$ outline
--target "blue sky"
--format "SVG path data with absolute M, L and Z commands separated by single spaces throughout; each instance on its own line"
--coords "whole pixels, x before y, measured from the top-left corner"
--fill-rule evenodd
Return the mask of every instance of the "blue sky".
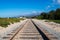
M 19 16 L 24 15 L 30 15 L 30 14 L 34 15 L 34 13 L 39 12 L 44 12 L 42 11 L 47 12 L 51 10 L 55 10 L 56 8 L 60 8 L 60 0 L 0 0 L 0 17 L 8 17 L 17 16 L 21 15 Z

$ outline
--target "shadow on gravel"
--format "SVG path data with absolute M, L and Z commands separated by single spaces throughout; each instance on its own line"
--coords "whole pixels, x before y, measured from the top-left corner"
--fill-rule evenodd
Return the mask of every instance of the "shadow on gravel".
M 35 26 L 43 38 L 45 40 L 49 40 L 47 36 L 39 29 L 35 23 L 31 20 L 32 22 Z

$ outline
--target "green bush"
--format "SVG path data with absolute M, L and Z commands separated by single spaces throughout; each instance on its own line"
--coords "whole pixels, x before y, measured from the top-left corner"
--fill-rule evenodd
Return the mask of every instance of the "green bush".
M 8 27 L 6 26 L 10 25 L 10 23 L 5 21 L 1 21 L 0 24 L 0 26 L 4 27 Z
M 13 24 L 15 22 L 19 22 L 21 20 L 25 20 L 21 18 L 0 18 L 0 26 L 4 27 L 8 27 L 6 26 L 10 25 L 11 22 Z
M 60 23 L 60 20 L 51 20 L 57 23 Z

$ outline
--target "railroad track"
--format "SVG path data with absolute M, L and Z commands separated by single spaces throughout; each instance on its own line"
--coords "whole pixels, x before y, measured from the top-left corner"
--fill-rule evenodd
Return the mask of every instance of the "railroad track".
M 50 33 L 46 30 L 41 27 L 33 21 L 29 19 L 28 20 L 28 21 L 22 24 L 24 25 L 20 26 L 20 28 L 18 28 L 11 33 L 6 35 L 8 36 L 7 37 L 3 37 L 3 40 L 58 40 L 57 36 L 56 38 L 52 33 Z

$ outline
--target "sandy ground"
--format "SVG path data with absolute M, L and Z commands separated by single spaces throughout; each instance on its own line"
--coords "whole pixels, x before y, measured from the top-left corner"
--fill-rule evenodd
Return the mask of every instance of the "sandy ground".
M 27 21 L 25 20 L 23 21 L 22 21 L 9 25 L 7 25 L 9 26 L 5 28 L 1 27 L 0 28 L 0 37 L 5 35 L 5 34 L 9 33 L 13 30 L 19 27 L 20 27 L 21 24 L 25 21 Z
M 47 26 L 47 27 L 52 29 L 56 31 L 56 32 L 60 32 L 60 24 L 53 22 L 45 22 L 45 20 L 39 20 L 40 22 Z
M 4 29 L 5 28 L 0 26 L 0 31 Z

